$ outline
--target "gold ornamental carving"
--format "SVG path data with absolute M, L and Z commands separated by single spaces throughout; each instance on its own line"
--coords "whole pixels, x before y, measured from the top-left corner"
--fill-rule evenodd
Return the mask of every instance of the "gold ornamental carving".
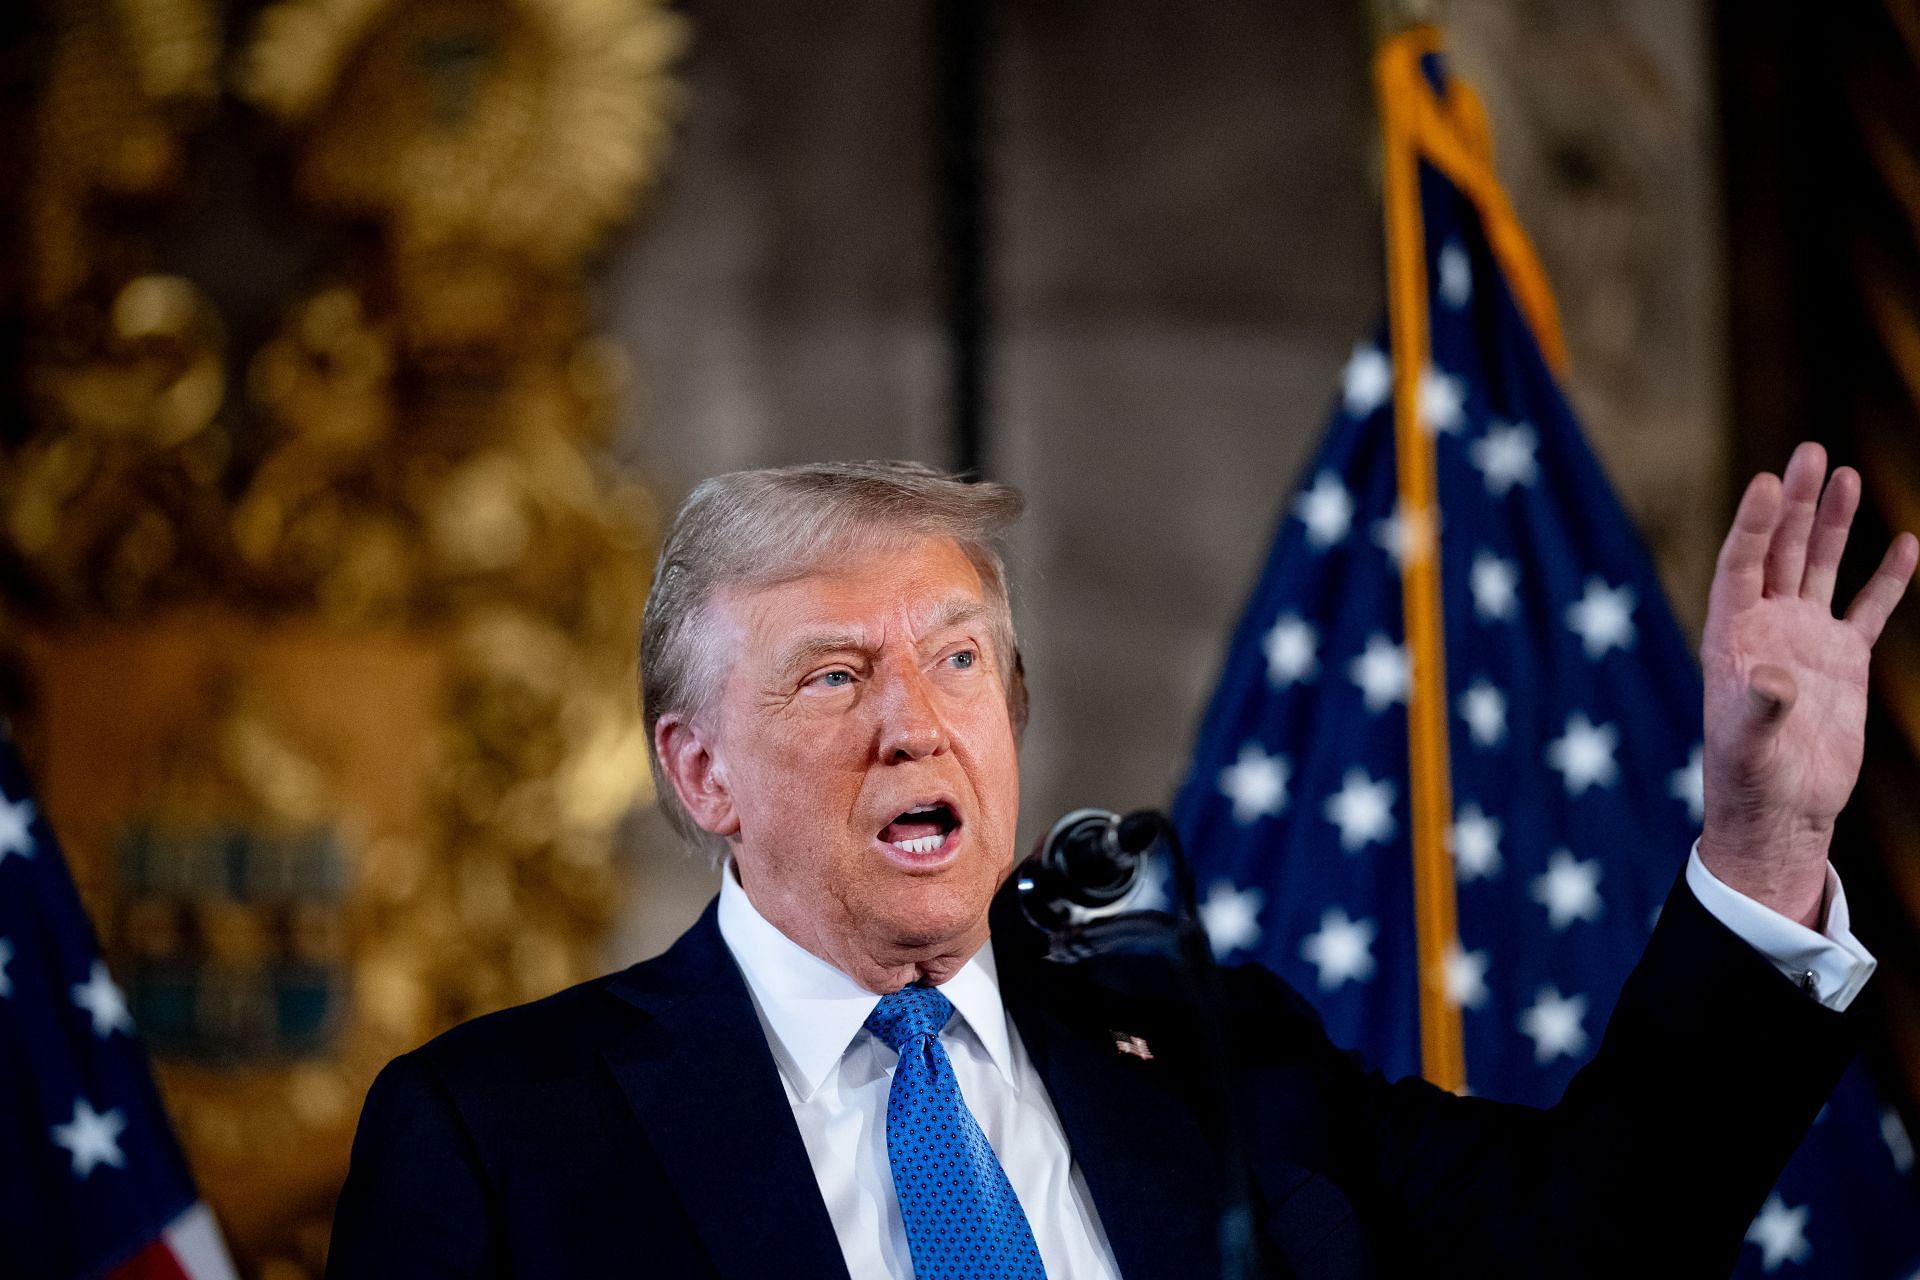
M 376 217 L 401 256 L 447 249 L 521 257 L 555 270 L 571 270 L 657 175 L 678 90 L 664 72 L 682 48 L 681 24 L 662 9 L 621 0 L 284 0 L 263 12 L 241 62 L 240 93 L 301 137 L 296 180 L 305 199 L 330 211 Z
M 0 453 L 0 682 L 73 870 L 142 1025 L 189 1161 L 249 1275 L 316 1275 L 359 1101 L 378 1065 L 458 1019 L 546 993 L 605 968 L 601 944 L 620 897 L 614 837 L 626 814 L 652 800 L 631 664 L 658 516 L 645 489 L 611 467 L 601 450 L 630 378 L 619 349 L 593 330 L 583 290 L 591 258 L 661 174 L 679 94 L 669 71 L 686 44 L 685 24 L 657 0 L 278 0 L 239 28 L 209 0 L 81 0 L 58 7 L 23 200 L 31 263 L 27 433 Z M 217 258 L 178 247 L 218 201 L 207 155 L 246 155 L 259 203 L 245 248 L 283 281 L 264 324 Z

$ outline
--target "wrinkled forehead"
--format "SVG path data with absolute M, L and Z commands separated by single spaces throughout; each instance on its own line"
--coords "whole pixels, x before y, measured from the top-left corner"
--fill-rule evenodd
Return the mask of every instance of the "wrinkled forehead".
M 709 616 L 716 632 L 724 633 L 734 660 L 773 661 L 794 644 L 831 643 L 872 650 L 903 639 L 913 643 L 933 633 L 973 622 L 990 629 L 994 613 L 979 571 L 965 551 L 950 538 L 921 538 L 906 546 L 851 548 L 823 559 L 803 571 L 764 582 L 733 584 L 717 589 L 709 603 Z

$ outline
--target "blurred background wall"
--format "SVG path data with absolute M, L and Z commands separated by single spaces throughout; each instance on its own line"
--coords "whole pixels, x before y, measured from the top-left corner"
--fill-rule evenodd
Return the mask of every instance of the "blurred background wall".
M 1014 541 L 1015 578 L 1035 707 L 1023 754 L 1023 842 L 1071 807 L 1158 804 L 1170 796 L 1234 622 L 1299 467 L 1318 437 L 1348 352 L 1382 317 L 1383 272 L 1370 60 L 1374 31 L 1365 5 L 1227 2 L 1194 7 L 1120 0 L 1100 5 L 987 5 L 980 38 L 989 298 L 984 469 L 1025 488 L 1031 505 Z M 944 328 L 946 64 L 954 32 L 941 5 L 847 4 L 800 9 L 766 0 L 701 3 L 684 74 L 687 109 L 656 202 L 612 253 L 600 285 L 603 313 L 639 371 L 616 444 L 669 510 L 700 478 L 723 470 L 824 457 L 911 456 L 955 466 Z M 1558 289 L 1573 355 L 1572 399 L 1659 562 L 1679 615 L 1697 630 L 1726 490 L 1725 348 L 1711 12 L 1706 4 L 1473 0 L 1445 9 L 1457 66 L 1486 96 L 1509 189 Z M 644 886 L 619 944 L 622 955 L 654 952 L 695 916 L 715 883 L 704 868 L 653 855 L 672 844 L 662 821 L 643 821 L 636 871 Z
M 598 0 L 570 6 L 455 0 L 408 6 L 77 0 L 7 11 L 0 160 L 24 179 L 7 200 L 0 324 L 8 529 L 4 606 L 6 703 L 115 964 L 217 977 L 273 970 L 317 1003 L 322 1053 L 288 1027 L 186 1027 L 159 1067 L 189 1150 L 251 1273 L 312 1272 L 361 1091 L 378 1062 L 454 1020 L 656 952 L 698 914 L 716 882 L 653 811 L 621 681 L 659 523 L 702 476 L 822 457 L 914 456 L 1021 484 L 1031 503 L 1011 553 L 1035 710 L 1023 753 L 1023 843 L 1068 807 L 1161 804 L 1170 797 L 1232 625 L 1351 349 L 1381 318 L 1383 277 L 1368 7 L 1311 0 L 1073 4 Z M 1507 186 L 1556 286 L 1570 344 L 1572 401 L 1657 559 L 1678 615 L 1695 634 L 1732 480 L 1807 433 L 1891 473 L 1877 505 L 1920 524 L 1912 446 L 1916 329 L 1872 322 L 1866 277 L 1912 300 L 1914 182 L 1897 160 L 1917 115 L 1903 0 L 1830 21 L 1784 3 L 1718 7 L 1701 0 L 1455 0 L 1443 8 L 1456 66 L 1485 96 Z M 1843 851 L 1843 873 L 1877 887 L 1889 969 L 1912 973 L 1917 894 L 1902 814 L 1884 812 Z M 951 305 L 965 236 L 978 235 L 979 432 L 955 434 Z M 214 829 L 246 866 L 295 867 L 272 894 L 193 878 Z M 1885 795 L 1908 795 L 1920 715 L 1907 706 L 1875 745 Z M 1876 213 L 1857 227 L 1819 194 L 1846 185 Z M 1853 83 L 1869 50 L 1883 72 L 1870 102 Z M 1872 364 L 1872 403 L 1832 394 Z M 1842 273 L 1819 256 L 1865 240 Z M 129 855 L 130 822 L 161 853 Z M 977 221 L 953 217 L 977 180 Z

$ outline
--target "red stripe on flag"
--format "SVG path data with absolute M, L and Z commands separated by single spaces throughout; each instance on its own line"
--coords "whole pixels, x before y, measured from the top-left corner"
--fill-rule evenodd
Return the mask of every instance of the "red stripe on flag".
M 164 1239 L 155 1239 L 132 1257 L 107 1273 L 108 1280 L 191 1280 Z

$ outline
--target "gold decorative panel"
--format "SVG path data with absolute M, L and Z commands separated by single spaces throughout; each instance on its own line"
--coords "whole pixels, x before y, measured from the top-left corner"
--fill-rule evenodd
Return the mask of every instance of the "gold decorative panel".
M 211 0 L 80 0 L 57 7 L 22 204 L 29 254 L 28 432 L 0 456 L 0 649 L 15 728 L 147 1041 L 184 1146 L 246 1272 L 277 1277 L 316 1274 L 360 1099 L 379 1065 L 455 1021 L 590 976 L 619 896 L 612 837 L 626 813 L 652 800 L 631 665 L 658 515 L 645 491 L 599 453 L 629 376 L 619 351 L 591 329 L 583 287 L 590 257 L 657 178 L 669 140 L 686 26 L 656 0 L 282 0 L 233 31 Z M 247 226 L 230 251 L 220 238 L 239 209 Z

